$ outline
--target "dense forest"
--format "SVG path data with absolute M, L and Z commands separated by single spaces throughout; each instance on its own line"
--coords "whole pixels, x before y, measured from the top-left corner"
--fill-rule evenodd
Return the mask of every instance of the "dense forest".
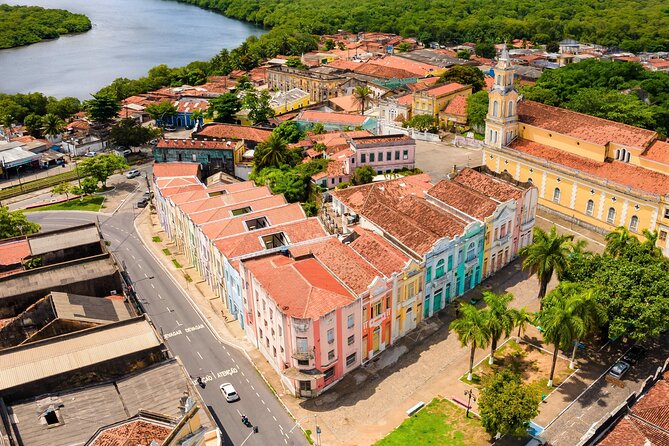
M 9 48 L 36 43 L 46 39 L 56 38 L 63 34 L 83 32 L 91 30 L 91 22 L 85 15 L 72 13 L 59 9 L 46 9 L 35 6 L 11 6 L 4 4 L 0 4 L 0 49 Z
M 459 42 L 501 41 L 519 38 L 543 44 L 569 38 L 609 46 L 618 46 L 631 51 L 650 51 L 669 50 L 669 5 L 663 0 L 538 0 L 523 1 L 509 0 L 327 0 L 179 0 L 223 13 L 228 16 L 269 27 L 279 26 L 318 35 L 332 33 L 340 29 L 351 31 L 377 31 L 397 33 L 409 37 L 417 37 L 420 41 Z
M 521 90 L 525 98 L 632 125 L 655 130 L 664 135 L 669 135 L 669 75 L 662 72 L 653 72 L 646 70 L 638 63 L 593 60 L 576 63 L 556 70 L 545 70 L 535 85 Z

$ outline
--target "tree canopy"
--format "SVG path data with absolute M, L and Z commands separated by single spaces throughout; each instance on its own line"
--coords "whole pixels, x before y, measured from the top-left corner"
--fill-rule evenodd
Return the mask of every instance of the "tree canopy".
M 115 172 L 128 166 L 124 157 L 112 154 L 100 154 L 100 155 L 82 160 L 78 163 L 78 168 L 82 175 L 90 176 L 99 182 L 100 181 L 105 188 L 107 179 Z
M 242 105 L 241 101 L 235 93 L 228 92 L 209 100 L 209 105 L 208 112 L 216 122 L 233 123 L 236 121 L 236 113 L 241 110 Z
M 295 143 L 304 138 L 304 133 L 300 130 L 295 121 L 285 121 L 275 128 L 272 133 L 286 142 L 290 144 Z
M 268 123 L 269 119 L 273 117 L 275 113 L 270 105 L 271 97 L 267 89 L 259 92 L 252 90 L 246 92 L 242 101 L 243 106 L 248 110 L 248 119 L 255 125 Z
M 0 239 L 10 238 L 12 237 L 37 233 L 40 229 L 40 225 L 29 221 L 21 210 L 13 211 L 9 211 L 9 207 L 0 206 Z
M 120 120 L 117 124 L 113 125 L 110 132 L 110 139 L 114 145 L 121 147 L 137 147 L 145 144 L 156 137 L 160 136 L 161 130 L 150 127 L 145 127 L 141 125 L 135 120 L 131 118 L 125 118 Z
M 61 9 L 46 9 L 36 6 L 13 6 L 2 4 L 0 8 L 0 49 L 9 48 L 36 43 L 46 39 L 54 39 L 64 34 L 84 32 L 91 29 L 91 22 L 85 15 L 72 13 Z
M 439 78 L 438 83 L 447 83 L 454 82 L 466 85 L 471 85 L 474 93 L 483 90 L 486 86 L 484 73 L 477 67 L 468 65 L 457 65 L 444 72 Z
M 100 93 L 93 95 L 93 99 L 88 100 L 85 105 L 86 111 L 90 119 L 94 122 L 101 125 L 105 125 L 111 122 L 117 115 L 121 108 L 116 98 L 109 94 L 105 93 Z
M 469 123 L 472 127 L 481 133 L 484 132 L 485 126 L 485 120 L 487 115 L 489 104 L 489 99 L 488 92 L 484 90 L 475 93 L 467 97 L 467 105 L 466 110 Z

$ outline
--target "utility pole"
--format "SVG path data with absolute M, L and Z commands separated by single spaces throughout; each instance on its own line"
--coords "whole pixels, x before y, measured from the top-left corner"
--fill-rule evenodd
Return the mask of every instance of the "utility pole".
M 466 415 L 467 419 L 469 417 L 469 413 L 471 406 L 471 402 L 472 398 L 475 402 L 476 401 L 476 397 L 473 394 L 473 389 L 467 389 L 469 390 L 465 390 L 464 394 L 469 397 L 467 406 Z

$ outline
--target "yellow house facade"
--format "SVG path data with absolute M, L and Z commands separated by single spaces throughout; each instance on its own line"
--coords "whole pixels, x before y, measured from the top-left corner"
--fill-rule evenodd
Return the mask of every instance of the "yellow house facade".
M 268 68 L 267 75 L 269 89 L 277 91 L 286 92 L 295 89 L 301 89 L 309 94 L 309 100 L 314 103 L 325 101 L 330 98 L 337 96 L 338 87 L 347 80 L 344 76 L 327 72 L 320 72 L 317 70 L 328 71 L 326 67 L 320 67 L 310 70 L 280 66 Z
M 404 270 L 394 277 L 393 296 L 394 301 L 392 335 L 393 340 L 403 337 L 410 331 L 414 329 L 422 320 L 423 310 L 422 312 L 423 299 L 424 269 L 421 264 L 412 259 Z
M 641 238 L 643 228 L 658 232 L 658 245 L 665 255 L 669 257 L 669 143 L 660 140 L 656 132 L 594 117 L 530 101 L 520 101 L 513 85 L 513 66 L 504 51 L 495 70 L 495 84 L 490 94 L 489 110 L 486 122 L 485 147 L 483 151 L 483 163 L 490 169 L 522 182 L 530 182 L 538 188 L 538 201 L 543 210 L 605 235 L 619 226 L 624 226 Z
M 472 87 L 456 83 L 447 83 L 425 90 L 414 93 L 412 97 L 412 115 L 425 114 L 429 114 L 433 116 L 438 116 L 440 111 L 444 109 L 451 100 L 460 95 L 467 96 L 472 93 Z
M 273 95 L 273 97 L 270 102 L 270 106 L 274 111 L 276 115 L 279 115 L 303 108 L 310 104 L 310 97 L 309 93 L 298 88 L 295 88 L 285 92 L 279 92 Z

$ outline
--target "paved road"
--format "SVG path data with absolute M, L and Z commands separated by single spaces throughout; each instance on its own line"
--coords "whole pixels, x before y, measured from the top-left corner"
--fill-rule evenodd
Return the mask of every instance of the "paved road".
M 104 238 L 111 242 L 110 248 L 125 265 L 141 302 L 144 304 L 151 319 L 164 335 L 167 344 L 174 355 L 180 357 L 190 375 L 194 378 L 201 376 L 208 383 L 200 392 L 224 434 L 225 445 L 272 446 L 309 444 L 298 427 L 288 434 L 295 423 L 243 353 L 232 347 L 224 345 L 210 330 L 189 299 L 137 237 L 133 225 L 134 213 L 132 207 L 136 200 L 144 191 L 141 187 L 113 216 L 82 212 L 42 212 L 30 214 L 28 218 L 41 224 L 44 230 L 56 229 L 99 219 Z M 219 389 L 220 383 L 232 382 L 242 399 L 234 403 L 226 403 Z M 241 423 L 241 413 L 246 413 L 252 423 L 259 426 L 259 432 L 255 434 Z

